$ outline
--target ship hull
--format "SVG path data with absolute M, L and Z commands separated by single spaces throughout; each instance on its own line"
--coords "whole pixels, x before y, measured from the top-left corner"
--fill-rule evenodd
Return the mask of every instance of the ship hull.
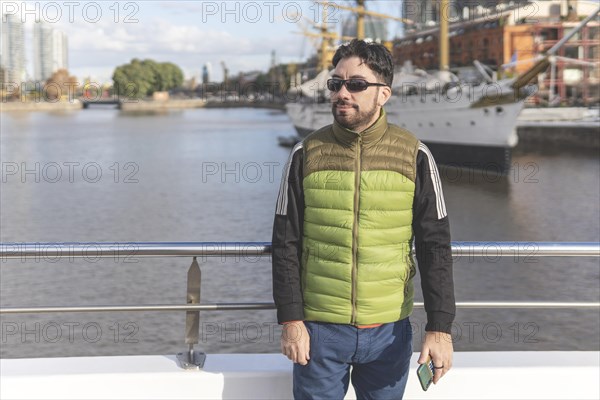
M 494 175 L 506 175 L 510 172 L 512 155 L 511 148 L 507 147 L 487 146 L 478 146 L 432 142 L 424 141 L 434 157 L 437 164 L 447 167 L 481 171 L 485 174 Z

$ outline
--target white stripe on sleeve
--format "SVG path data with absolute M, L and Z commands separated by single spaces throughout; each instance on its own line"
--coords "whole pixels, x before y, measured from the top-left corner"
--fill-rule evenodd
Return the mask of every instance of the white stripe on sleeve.
M 436 204 L 438 219 L 446 217 L 447 213 L 443 195 L 441 182 L 438 170 L 433 157 L 430 151 L 425 144 L 419 142 L 419 150 L 424 152 L 427 156 L 429 167 L 429 173 L 433 184 L 436 200 Z
M 304 143 L 300 142 L 295 145 L 290 154 L 286 165 L 284 169 L 279 191 L 277 202 L 276 211 L 276 215 L 287 215 L 288 193 L 288 185 L 289 175 L 293 158 L 295 153 L 299 150 L 303 148 L 303 144 Z

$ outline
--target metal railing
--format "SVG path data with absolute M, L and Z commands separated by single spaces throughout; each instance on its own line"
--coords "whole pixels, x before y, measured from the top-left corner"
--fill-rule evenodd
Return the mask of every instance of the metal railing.
M 118 243 L 0 243 L 0 259 L 3 263 L 10 259 L 56 261 L 60 259 L 77 259 L 81 258 L 95 260 L 102 258 L 128 259 L 134 257 L 194 257 L 188 272 L 187 304 L 68 306 L 21 307 L 10 307 L 0 308 L 0 314 L 95 312 L 186 311 L 186 342 L 189 346 L 188 351 L 177 354 L 183 368 L 202 368 L 205 358 L 205 354 L 194 351 L 193 346 L 199 342 L 199 311 L 232 310 L 266 310 L 275 309 L 274 303 L 226 303 L 200 304 L 201 273 L 197 257 L 253 257 L 270 255 L 272 251 L 271 243 L 261 242 L 122 242 Z M 492 261 L 504 257 L 513 257 L 515 261 L 531 259 L 535 257 L 600 257 L 600 242 L 466 242 L 451 243 L 453 257 L 482 257 Z M 594 309 L 600 308 L 600 302 L 456 302 L 457 308 L 571 308 Z M 414 307 L 424 307 L 423 302 L 415 302 Z
M 58 258 L 102 258 L 134 256 L 139 257 L 184 257 L 195 256 L 199 257 L 222 256 L 259 256 L 271 254 L 271 243 L 265 242 L 130 242 L 108 243 L 0 243 L 0 260 L 20 258 L 24 259 L 33 257 Z M 493 242 L 461 241 L 451 243 L 453 256 L 488 257 L 494 255 L 502 257 L 527 256 L 549 257 L 554 256 L 585 256 L 600 257 L 600 242 Z

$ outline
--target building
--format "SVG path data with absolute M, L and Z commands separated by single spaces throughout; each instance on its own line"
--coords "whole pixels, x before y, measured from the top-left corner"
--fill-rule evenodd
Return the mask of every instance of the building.
M 438 9 L 439 1 L 431 0 L 423 0 L 421 1 L 402 1 L 402 17 L 414 22 L 414 28 L 419 29 L 428 25 L 431 26 L 439 22 L 439 13 Z
M 2 15 L 1 40 L 1 44 L 0 65 L 4 71 L 3 82 L 20 84 L 26 80 L 26 68 L 24 30 L 24 24 L 19 19 L 17 15 Z
M 451 23 L 449 28 L 450 68 L 455 70 L 472 65 L 477 60 L 489 66 L 503 76 L 514 76 L 526 70 L 533 65 L 535 58 L 555 44 L 568 30 L 576 25 L 581 16 L 587 16 L 597 7 L 597 3 L 568 1 L 542 1 L 529 8 L 499 4 L 491 10 L 480 10 L 466 19 Z M 600 23 L 592 21 L 558 51 L 559 59 L 555 60 L 550 69 L 538 77 L 540 91 L 530 101 L 591 105 L 600 101 L 598 92 L 600 79 L 599 68 L 592 65 L 599 62 L 600 34 Z M 414 66 L 428 70 L 438 69 L 439 65 L 439 28 L 434 22 L 433 26 L 413 30 L 394 42 L 394 55 L 396 63 L 401 64 L 410 60 Z M 530 13 L 535 9 L 535 14 Z
M 68 45 L 66 35 L 62 32 L 53 28 L 49 25 L 43 22 L 38 22 L 34 24 L 33 35 L 33 47 L 34 73 L 33 78 L 37 81 L 45 81 L 49 79 L 53 73 L 60 69 L 68 69 Z
M 447 14 L 449 18 L 450 22 L 467 21 L 470 19 L 489 14 L 491 9 L 498 10 L 503 10 L 518 5 L 522 6 L 530 1 L 526 0 L 449 0 Z M 438 24 L 440 19 L 440 0 L 423 0 L 419 1 L 411 0 L 407 0 L 402 2 L 402 17 L 410 20 L 415 23 L 408 28 L 414 30 L 424 29 Z
M 600 72 L 599 68 L 600 54 L 600 24 L 596 21 L 592 21 L 585 27 L 558 52 L 558 57 L 547 71 L 540 75 L 538 82 L 541 96 L 549 99 L 550 103 L 558 103 L 562 100 L 574 105 L 588 105 L 597 104 L 600 100 Z M 523 49 L 533 49 L 533 54 L 539 54 L 549 49 L 573 27 L 578 23 L 574 22 L 553 22 L 549 21 L 534 25 L 528 27 L 527 33 L 516 43 Z M 533 101 L 540 101 L 540 96 L 534 96 Z M 518 46 L 514 52 L 518 55 Z M 579 61 L 590 65 L 580 64 Z
M 387 21 L 380 18 L 376 18 L 369 16 L 365 16 L 364 22 L 365 36 L 366 39 L 370 39 L 374 41 L 386 41 L 388 36 L 387 27 Z M 353 37 L 357 37 L 357 24 L 356 17 L 353 15 L 344 20 L 342 27 L 342 36 Z
M 210 81 L 211 68 L 211 64 L 207 62 L 207 63 L 204 64 L 202 68 L 202 83 L 204 84 L 208 84 Z

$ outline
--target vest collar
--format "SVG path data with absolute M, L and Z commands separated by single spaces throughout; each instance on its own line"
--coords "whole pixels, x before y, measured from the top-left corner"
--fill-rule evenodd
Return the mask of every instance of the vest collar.
M 357 138 L 361 137 L 364 145 L 378 142 L 387 130 L 388 126 L 385 110 L 381 108 L 380 116 L 375 123 L 362 132 L 356 132 L 342 126 L 334 120 L 333 126 L 332 126 L 334 135 L 341 143 L 348 145 L 352 145 Z

